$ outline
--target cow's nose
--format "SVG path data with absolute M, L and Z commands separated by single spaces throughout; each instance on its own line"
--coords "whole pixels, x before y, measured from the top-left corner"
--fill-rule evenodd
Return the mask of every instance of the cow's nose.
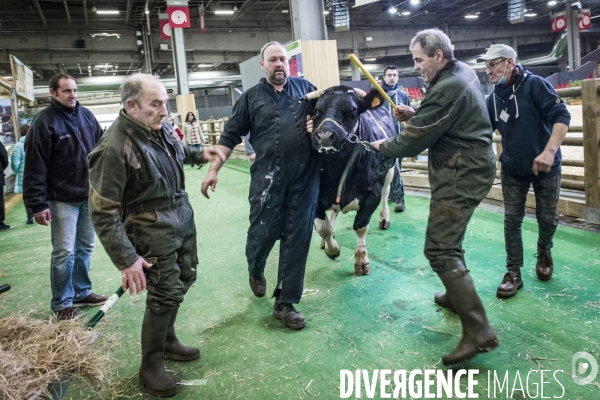
M 322 131 L 317 134 L 317 136 L 319 140 L 320 145 L 323 147 L 329 147 L 333 144 L 331 139 L 333 135 L 333 132 L 329 131 Z

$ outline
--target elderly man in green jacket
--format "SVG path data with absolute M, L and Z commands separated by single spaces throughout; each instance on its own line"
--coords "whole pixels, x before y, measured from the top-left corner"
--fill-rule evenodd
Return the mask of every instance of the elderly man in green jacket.
M 164 357 L 178 361 L 190 361 L 200 358 L 199 349 L 182 345 L 175 334 L 174 325 L 184 295 L 196 279 L 197 255 L 196 232 L 192 209 L 185 190 L 183 162 L 200 164 L 220 157 L 224 162 L 225 156 L 219 149 L 209 148 L 203 150 L 184 145 L 176 138 L 171 125 L 166 123 L 168 95 L 158 78 L 147 74 L 134 74 L 121 85 L 120 92 L 124 108 L 89 156 L 90 185 L 89 208 L 95 230 L 106 251 L 121 274 L 123 289 L 129 288 L 130 293 L 148 290 L 141 337 L 142 357 L 138 380 L 153 396 L 166 397 L 177 393 L 177 381 L 163 368 Z
M 429 178 L 431 190 L 430 213 L 428 222 L 424 252 L 433 270 L 438 274 L 446 289 L 446 293 L 437 293 L 434 297 L 436 303 L 457 313 L 461 319 L 463 332 L 459 345 L 441 360 L 446 365 L 466 361 L 479 353 L 493 349 L 499 345 L 496 335 L 489 325 L 484 308 L 465 265 L 462 245 L 467 225 L 476 207 L 489 191 L 495 177 L 495 158 L 492 147 L 492 129 L 477 76 L 470 67 L 454 59 L 450 40 L 444 33 L 436 29 L 420 31 L 412 40 L 410 45 L 416 70 L 429 85 L 420 107 L 416 109 L 406 106 L 396 106 L 393 116 L 398 120 L 407 122 L 403 134 L 391 139 L 372 143 L 383 155 L 392 158 L 414 157 L 424 150 L 429 149 Z

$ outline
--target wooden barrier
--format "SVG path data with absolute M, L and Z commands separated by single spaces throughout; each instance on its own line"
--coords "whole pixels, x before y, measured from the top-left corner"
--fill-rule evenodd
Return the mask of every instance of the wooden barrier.
M 583 209 L 583 217 L 588 222 L 600 224 L 600 79 L 582 80 L 582 86 L 583 130 L 584 164 L 585 198 L 585 206 Z

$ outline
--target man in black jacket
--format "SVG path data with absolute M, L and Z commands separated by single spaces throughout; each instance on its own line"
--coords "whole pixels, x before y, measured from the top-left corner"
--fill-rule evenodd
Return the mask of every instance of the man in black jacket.
M 51 307 L 58 319 L 73 319 L 77 314 L 73 307 L 102 305 L 108 298 L 91 292 L 92 284 L 88 274 L 91 255 L 94 247 L 95 235 L 88 211 L 88 166 L 87 157 L 102 135 L 103 131 L 93 114 L 87 109 L 80 106 L 77 100 L 77 87 L 73 78 L 66 74 L 56 74 L 49 80 L 49 87 L 52 98 L 50 106 L 40 112 L 33 121 L 26 139 L 25 149 L 27 161 L 24 174 L 24 200 L 27 207 L 32 209 L 35 221 L 42 226 L 51 223 L 51 235 L 53 248 L 51 256 L 51 286 L 52 294 Z
M 10 229 L 10 226 L 4 223 L 5 217 L 4 190 L 5 180 L 4 173 L 4 169 L 9 165 L 7 151 L 2 143 L 0 143 L 0 165 L 2 169 L 0 176 L 0 232 L 5 231 Z

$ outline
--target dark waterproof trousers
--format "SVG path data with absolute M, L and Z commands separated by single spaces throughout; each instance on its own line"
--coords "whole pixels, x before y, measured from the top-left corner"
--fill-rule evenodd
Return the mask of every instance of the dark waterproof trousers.
M 162 205 L 154 207 L 147 207 L 140 213 L 128 211 L 126 223 L 127 234 L 138 252 L 152 267 L 144 270 L 147 282 L 147 308 L 156 313 L 178 308 L 183 301 L 185 294 L 195 281 L 197 276 L 196 268 L 198 263 L 197 252 L 196 231 L 193 216 L 193 212 L 186 192 L 182 196 L 169 205 Z
M 525 215 L 525 205 L 530 186 L 534 189 L 536 204 L 536 216 L 539 234 L 537 245 L 539 249 L 550 251 L 553 246 L 553 238 L 558 225 L 558 206 L 561 178 L 560 174 L 546 179 L 534 180 L 517 178 L 503 173 L 501 174 L 502 188 L 505 210 L 504 226 L 505 246 L 507 255 L 506 266 L 508 270 L 518 271 L 523 265 L 522 221 Z
M 276 163 L 263 163 L 258 161 L 251 166 L 251 183 L 249 192 L 250 212 L 250 225 L 247 238 L 246 251 L 249 274 L 257 279 L 264 272 L 266 260 L 276 240 L 280 239 L 280 251 L 277 284 L 272 295 L 284 303 L 299 303 L 302 295 L 306 262 L 311 239 L 319 189 L 319 179 L 320 163 L 316 154 L 312 151 L 305 164 L 290 166 L 280 166 Z
M 495 178 L 496 161 L 492 146 L 482 148 L 446 151 L 440 151 L 433 148 L 429 150 L 429 178 L 431 190 L 430 215 L 429 215 L 424 253 L 434 271 L 439 274 L 456 268 L 464 263 L 464 258 L 462 245 L 467 225 L 475 209 L 489 191 Z

